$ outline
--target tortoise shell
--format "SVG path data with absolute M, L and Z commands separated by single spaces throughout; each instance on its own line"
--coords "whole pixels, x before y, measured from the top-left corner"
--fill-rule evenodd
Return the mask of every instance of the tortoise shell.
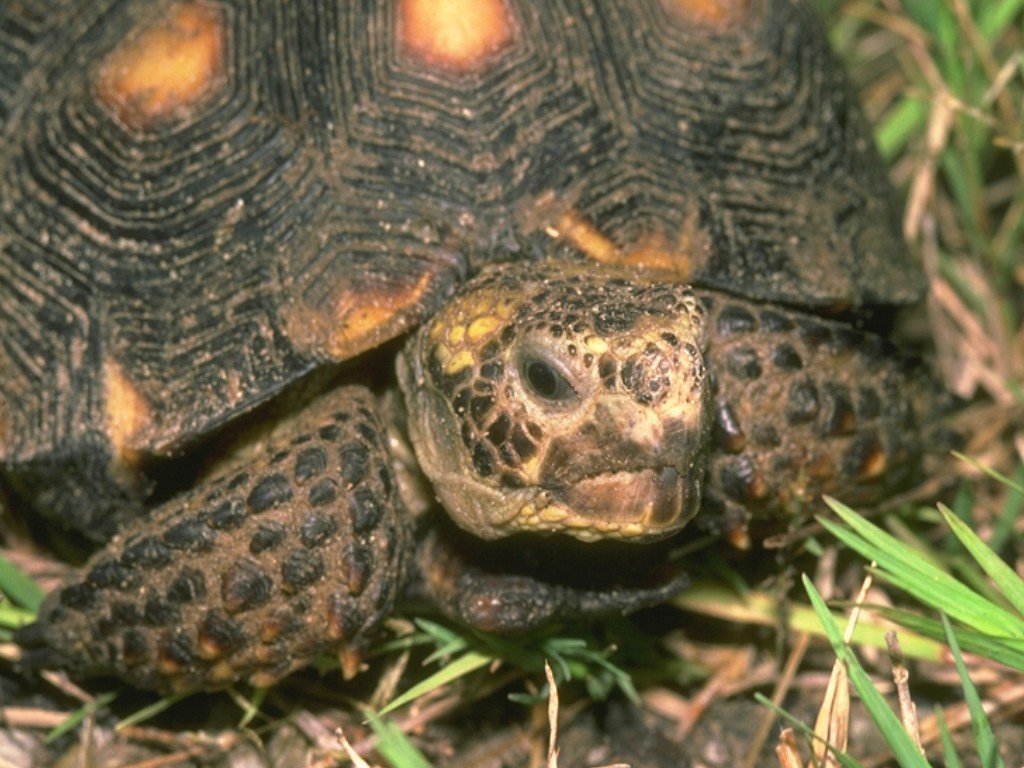
M 174 454 L 322 365 L 350 358 L 412 328 L 433 313 L 466 275 L 489 261 L 536 258 L 563 240 L 595 258 L 670 272 L 677 278 L 754 299 L 825 310 L 904 304 L 917 298 L 922 285 L 902 246 L 882 170 L 848 85 L 810 9 L 790 0 L 648 0 L 530 3 L 523 0 L 389 0 L 385 2 L 146 0 L 17 0 L 0 10 L 0 460 L 36 508 L 99 539 L 117 528 L 121 509 L 147 492 L 136 469 L 152 457 Z

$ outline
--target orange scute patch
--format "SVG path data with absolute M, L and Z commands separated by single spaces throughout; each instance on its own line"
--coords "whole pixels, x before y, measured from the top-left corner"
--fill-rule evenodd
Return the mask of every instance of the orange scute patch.
M 105 364 L 106 406 L 107 430 L 114 456 L 124 462 L 132 463 L 136 454 L 136 438 L 151 421 L 152 413 L 149 405 L 143 396 L 125 375 L 121 367 L 114 361 L 108 359 Z
M 327 356 L 334 360 L 343 361 L 399 335 L 408 330 L 419 320 L 418 308 L 424 304 L 428 295 L 435 289 L 436 274 L 427 270 L 416 279 L 403 285 L 381 284 L 377 291 L 363 282 L 342 288 L 332 295 L 329 309 L 302 304 L 291 309 L 285 316 L 285 326 L 290 339 L 296 347 L 310 353 Z
M 743 19 L 747 16 L 750 6 L 750 0 L 663 0 L 668 9 L 686 21 L 710 27 L 728 27 Z
M 122 123 L 133 129 L 144 130 L 161 121 L 182 117 L 225 82 L 226 21 L 217 9 L 199 2 L 190 2 L 172 6 L 167 16 L 138 30 L 105 58 L 96 77 L 95 92 L 100 103 Z
M 692 277 L 704 250 L 704 242 L 686 227 L 674 243 L 659 232 L 653 232 L 624 248 L 620 247 L 591 222 L 573 209 L 567 209 L 556 215 L 553 224 L 545 226 L 545 230 L 552 238 L 568 242 L 588 257 L 601 263 L 621 265 L 657 273 L 679 282 L 688 282 Z
M 504 0 L 399 0 L 397 38 L 401 50 L 431 65 L 464 72 L 479 69 L 486 61 L 511 43 L 517 31 Z

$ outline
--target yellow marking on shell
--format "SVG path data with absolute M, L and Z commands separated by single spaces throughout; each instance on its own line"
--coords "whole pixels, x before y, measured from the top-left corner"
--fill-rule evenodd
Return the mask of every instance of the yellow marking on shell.
M 222 13 L 212 6 L 199 2 L 188 2 L 172 6 L 165 18 L 138 30 L 105 58 L 96 76 L 95 91 L 98 100 L 112 115 L 129 128 L 143 130 L 162 120 L 183 116 L 226 82 L 225 70 L 226 30 Z
M 514 41 L 517 31 L 505 0 L 399 0 L 397 40 L 402 51 L 430 65 L 459 72 L 469 72 L 480 69 L 491 59 Z
M 727 27 L 741 20 L 746 17 L 750 7 L 750 0 L 666 0 L 667 7 L 679 16 L 686 22 L 695 23 L 711 27 Z
M 132 463 L 138 458 L 136 453 L 137 437 L 151 423 L 152 413 L 150 405 L 139 391 L 127 377 L 119 364 L 111 359 L 107 359 L 104 366 L 104 375 L 106 394 L 106 401 L 105 405 L 108 435 L 114 456 L 122 462 Z
M 470 324 L 467 331 L 467 336 L 471 342 L 476 342 L 496 331 L 500 326 L 502 322 L 500 318 L 494 315 L 486 315 L 474 319 Z
M 449 376 L 455 375 L 466 368 L 474 365 L 475 359 L 471 351 L 467 350 L 460 350 L 451 357 L 444 365 L 444 373 Z

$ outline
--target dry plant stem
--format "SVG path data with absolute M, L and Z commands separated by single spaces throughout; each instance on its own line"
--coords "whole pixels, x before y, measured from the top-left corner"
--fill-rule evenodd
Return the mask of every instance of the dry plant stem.
M 848 675 L 845 664 L 837 659 L 834 665 L 816 721 L 814 731 L 817 738 L 813 745 L 814 757 L 810 765 L 836 765 L 832 749 L 845 752 L 847 746 L 849 733 L 850 699 Z M 863 581 L 844 632 L 844 642 L 849 644 L 862 612 L 862 606 L 873 583 L 872 576 L 867 576 Z
M 5 727 L 16 728 L 51 729 L 61 725 L 72 713 L 66 712 L 23 707 L 2 707 L 0 711 L 0 721 Z
M 547 768 L 558 768 L 558 756 L 559 750 L 557 746 L 558 728 L 559 700 L 557 686 L 553 673 L 547 660 L 545 659 L 544 667 L 545 675 L 548 684 L 549 692 L 547 710 L 549 733 L 547 756 Z
M 1019 716 L 1024 710 L 1024 681 L 1019 679 L 1012 682 L 995 686 L 986 690 L 983 705 L 987 716 L 993 722 L 999 719 L 1009 719 Z M 955 733 L 971 728 L 971 715 L 966 703 L 961 702 L 943 708 L 942 715 L 951 733 Z M 940 739 L 937 715 L 929 715 L 920 722 L 921 741 L 925 747 L 938 743 Z M 864 768 L 880 768 L 891 763 L 892 757 L 891 752 L 885 751 L 861 761 Z
M 781 768 L 802 768 L 802 764 L 800 756 L 799 747 L 792 728 L 787 727 L 782 730 L 780 734 L 779 742 L 775 749 L 776 755 Z
M 777 706 L 781 705 L 783 699 L 790 689 L 794 678 L 805 655 L 810 642 L 810 636 L 806 633 L 800 633 L 797 637 L 773 692 L 772 703 Z M 741 768 L 755 768 L 763 746 L 769 737 L 771 729 L 777 718 L 774 710 L 766 710 L 762 716 L 758 729 L 753 738 L 750 746 L 741 763 Z M 782 741 L 776 748 L 777 755 L 782 747 Z
M 366 762 L 352 746 L 348 741 L 344 734 L 343 730 L 339 727 L 336 731 L 336 738 L 338 743 L 349 759 L 356 768 L 371 768 L 370 764 Z
M 911 697 L 909 687 L 909 673 L 899 643 L 896 631 L 888 631 L 885 635 L 886 642 L 889 652 L 893 678 L 897 691 L 901 720 L 906 731 L 914 740 L 920 752 L 924 755 L 924 749 L 922 744 L 916 706 Z

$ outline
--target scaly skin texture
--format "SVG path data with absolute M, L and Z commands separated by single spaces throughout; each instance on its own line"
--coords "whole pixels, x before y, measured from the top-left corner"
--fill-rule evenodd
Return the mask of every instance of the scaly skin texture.
M 445 509 L 459 525 L 479 537 L 493 540 L 520 531 L 560 532 L 587 541 L 613 537 L 637 541 L 662 538 L 682 528 L 697 510 L 701 497 L 708 428 L 708 389 L 703 359 L 704 311 L 688 286 L 645 280 L 641 275 L 587 261 L 564 258 L 491 267 L 467 285 L 411 342 L 398 370 L 409 413 L 409 433 L 423 471 L 430 478 Z
M 942 413 L 950 408 L 951 399 L 919 359 L 902 351 L 887 339 L 842 323 L 781 307 L 754 303 L 713 291 L 697 291 L 708 312 L 708 362 L 712 392 L 712 444 L 710 448 L 705 499 L 700 518 L 704 526 L 725 531 L 736 530 L 750 521 L 766 523 L 796 514 L 826 493 L 853 504 L 874 504 L 911 483 L 920 475 L 922 456 L 942 450 L 952 435 L 942 433 Z
M 28 665 L 63 667 L 74 675 L 115 674 L 141 687 L 172 691 L 220 687 L 239 679 L 266 686 L 326 650 L 359 651 L 368 633 L 390 614 L 407 564 L 408 533 L 384 448 L 385 432 L 369 392 L 352 386 L 321 397 L 270 437 L 247 469 L 216 478 L 156 510 L 152 517 L 131 527 L 98 552 L 72 581 L 54 592 L 41 609 L 38 623 L 20 634 Z

